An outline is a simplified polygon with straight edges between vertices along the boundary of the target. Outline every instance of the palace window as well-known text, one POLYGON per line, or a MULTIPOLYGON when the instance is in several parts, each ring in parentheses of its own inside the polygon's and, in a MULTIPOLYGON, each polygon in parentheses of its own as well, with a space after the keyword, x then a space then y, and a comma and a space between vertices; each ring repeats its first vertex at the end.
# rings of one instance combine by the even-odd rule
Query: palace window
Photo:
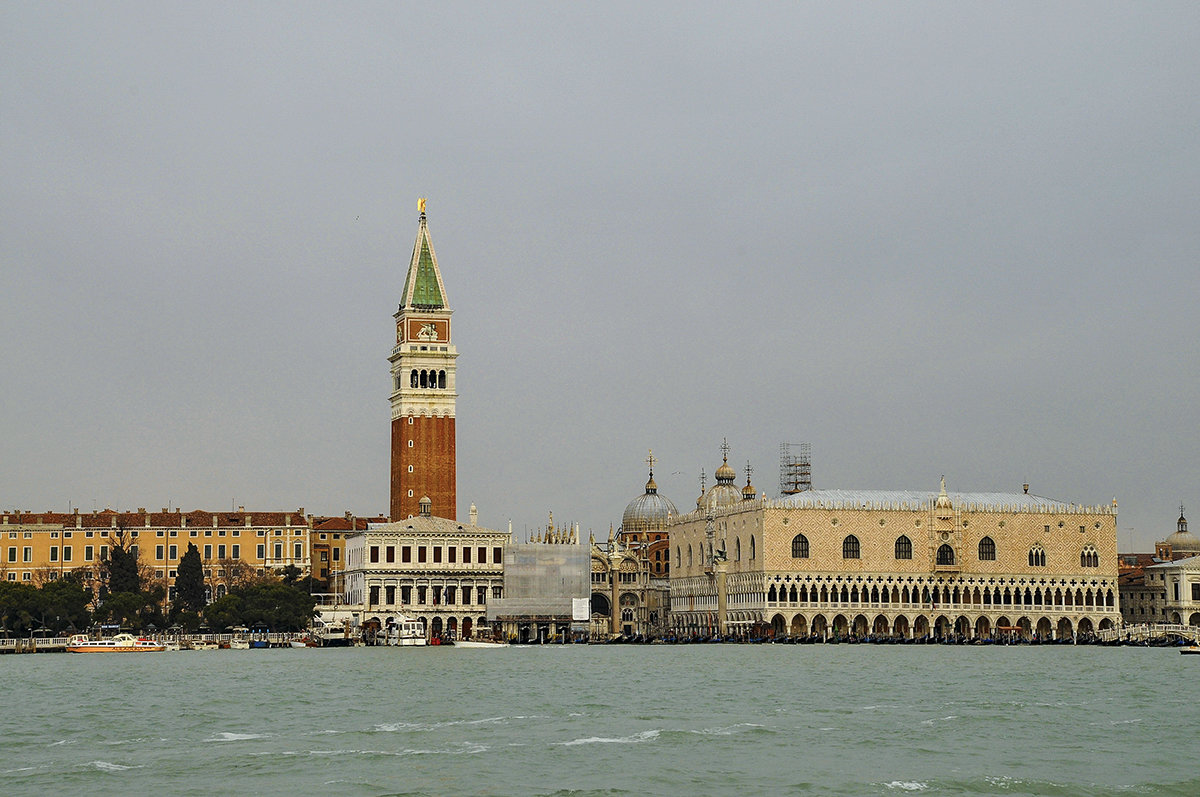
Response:
POLYGON ((370 546, 369 553, 369 563, 378 563, 380 560, 380 555, 379 546, 370 546))
MULTIPOLYGON (((493 547, 493 560, 492 560, 494 564, 501 564, 503 561, 502 547, 493 547)), ((481 557, 480 563, 484 563, 484 561, 481 557)))
MULTIPOLYGON (((792 558, 809 558, 809 543, 805 535, 801 534, 797 534, 792 541, 792 558)), ((690 559, 690 546, 689 549, 689 564, 691 564, 690 559)))
POLYGON ((910 539, 906 535, 902 535, 895 541, 895 559, 900 560, 912 560, 912 544, 910 539))
POLYGON ((955 561, 954 552, 951 546, 947 544, 942 544, 938 549, 936 557, 936 561, 937 565, 953 565, 955 561))
POLYGON ((855 535, 848 535, 843 542, 843 559, 860 559, 860 542, 855 535))
POLYGON ((994 561, 996 558, 996 548, 994 540, 990 536, 986 536, 979 541, 978 550, 978 557, 980 561, 994 561))
POLYGON ((1082 567, 1099 567, 1099 555, 1094 546, 1088 545, 1082 550, 1080 559, 1082 567))
POLYGON ((1046 564, 1046 555, 1044 550, 1039 544, 1030 549, 1028 557, 1029 566, 1034 567, 1044 567, 1046 564))

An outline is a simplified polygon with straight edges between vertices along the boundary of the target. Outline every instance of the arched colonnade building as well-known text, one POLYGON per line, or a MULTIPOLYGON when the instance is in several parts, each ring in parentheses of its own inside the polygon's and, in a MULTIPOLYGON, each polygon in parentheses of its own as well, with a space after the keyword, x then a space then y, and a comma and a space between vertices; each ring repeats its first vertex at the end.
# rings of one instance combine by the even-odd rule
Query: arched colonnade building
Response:
POLYGON ((1116 504, 1085 507, 1023 493, 946 493, 944 480, 940 492, 813 490, 779 499, 700 503, 696 511, 678 518, 671 528, 671 621, 676 634, 765 635, 991 639, 1014 638, 1065 639, 1120 624, 1116 543, 1116 504))

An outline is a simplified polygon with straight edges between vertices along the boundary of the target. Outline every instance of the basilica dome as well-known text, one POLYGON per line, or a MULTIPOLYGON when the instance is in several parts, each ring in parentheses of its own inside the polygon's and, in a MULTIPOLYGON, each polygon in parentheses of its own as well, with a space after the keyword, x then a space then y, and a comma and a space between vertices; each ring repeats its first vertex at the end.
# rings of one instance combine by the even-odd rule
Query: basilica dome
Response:
POLYGON ((652 469, 645 487, 645 492, 632 500, 625 509, 622 521, 622 533, 655 531, 666 530, 669 518, 679 515, 674 503, 658 493, 652 469))
POLYGON ((717 469, 716 474, 717 484, 710 488, 698 503, 698 507, 707 510, 711 510, 740 503, 744 498, 742 491, 734 483, 737 474, 728 463, 727 458, 728 445, 724 445, 725 453, 722 466, 717 469))

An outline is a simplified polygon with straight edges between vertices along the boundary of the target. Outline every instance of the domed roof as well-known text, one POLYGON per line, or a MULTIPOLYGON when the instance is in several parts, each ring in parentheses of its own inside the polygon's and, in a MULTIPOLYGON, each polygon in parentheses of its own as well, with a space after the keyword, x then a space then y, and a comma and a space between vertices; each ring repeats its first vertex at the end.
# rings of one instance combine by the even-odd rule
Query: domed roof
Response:
POLYGON ((697 506, 709 510, 740 503, 743 499, 742 491, 734 484, 736 473, 728 463, 727 458, 729 448, 727 441, 723 441, 722 447, 723 453, 723 463, 715 472, 717 483, 707 491, 697 506))
POLYGON ((622 533, 665 530, 669 518, 679 514, 673 502, 658 493, 651 469, 645 492, 631 501, 625 509, 622 521, 622 533))
POLYGON ((1176 532, 1170 535, 1165 542, 1171 545, 1172 552, 1178 552, 1196 554, 1200 554, 1200 539, 1193 534, 1186 532, 1176 532))
POLYGON ((1171 546, 1172 552, 1177 552, 1193 554, 1200 554, 1200 539, 1188 531, 1186 519, 1181 506, 1181 514, 1177 524, 1177 531, 1169 536, 1166 541, 1171 546))

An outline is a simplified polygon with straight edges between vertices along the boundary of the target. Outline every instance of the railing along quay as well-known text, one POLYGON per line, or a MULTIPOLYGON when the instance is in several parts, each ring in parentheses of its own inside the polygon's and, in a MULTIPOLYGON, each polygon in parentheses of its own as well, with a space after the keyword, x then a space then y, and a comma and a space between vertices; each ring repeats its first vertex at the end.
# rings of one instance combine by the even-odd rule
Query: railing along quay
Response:
POLYGON ((1156 639, 1177 638, 1200 643, 1200 626, 1193 626, 1177 624, 1142 623, 1133 625, 1127 625, 1098 632, 1097 637, 1104 642, 1114 642, 1123 640, 1140 641, 1147 641, 1156 639))

